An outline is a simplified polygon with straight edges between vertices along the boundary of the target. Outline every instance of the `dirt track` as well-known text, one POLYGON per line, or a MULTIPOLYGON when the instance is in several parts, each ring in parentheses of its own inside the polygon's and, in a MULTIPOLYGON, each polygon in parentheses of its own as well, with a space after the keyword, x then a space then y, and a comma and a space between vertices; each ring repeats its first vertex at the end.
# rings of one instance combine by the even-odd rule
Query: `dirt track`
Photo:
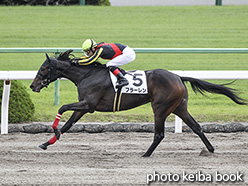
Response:
POLYGON ((154 173, 161 175, 163 180, 169 173, 178 175, 180 179, 177 183, 173 182, 156 182, 152 184, 181 185, 198 185, 202 184, 209 185, 220 184, 225 185, 227 184, 248 185, 248 149, 247 132, 233 133, 218 133, 206 134, 216 150, 214 155, 207 153, 200 156, 203 147, 202 143, 198 137, 192 133, 184 133, 180 134, 166 133, 166 137, 150 158, 142 158, 141 156, 147 149, 151 143, 153 138, 153 133, 138 133, 134 132, 124 133, 114 133, 98 133, 94 134, 84 133, 73 133, 64 134, 59 142, 44 151, 36 147, 47 140, 53 135, 46 133, 37 134, 15 133, 0 136, 0 184, 17 185, 39 184, 46 185, 72 184, 85 185, 116 185, 120 184, 125 185, 146 185, 148 176, 149 180, 154 173), (225 174, 232 175, 240 173, 244 182, 216 182, 216 171, 223 175, 225 174), (199 171, 206 176, 211 175, 212 182, 191 182, 188 177, 183 177, 183 171, 186 174, 197 174, 199 171))

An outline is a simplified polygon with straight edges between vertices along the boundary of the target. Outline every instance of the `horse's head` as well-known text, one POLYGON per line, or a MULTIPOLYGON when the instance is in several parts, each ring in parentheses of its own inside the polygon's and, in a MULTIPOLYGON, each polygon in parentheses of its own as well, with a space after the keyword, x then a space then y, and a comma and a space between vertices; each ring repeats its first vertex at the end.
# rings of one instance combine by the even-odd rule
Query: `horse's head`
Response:
POLYGON ((30 87, 34 92, 40 92, 41 89, 48 86, 49 84, 57 79, 56 61, 55 59, 51 58, 46 54, 46 59, 44 63, 42 65, 39 70, 30 87))

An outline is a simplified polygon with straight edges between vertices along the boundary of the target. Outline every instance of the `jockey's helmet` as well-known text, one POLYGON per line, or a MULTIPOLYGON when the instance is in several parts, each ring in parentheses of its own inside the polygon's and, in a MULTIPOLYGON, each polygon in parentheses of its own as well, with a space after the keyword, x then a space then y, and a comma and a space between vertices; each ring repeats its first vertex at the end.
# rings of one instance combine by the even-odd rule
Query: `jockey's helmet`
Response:
POLYGON ((97 44, 94 40, 90 39, 88 39, 84 41, 82 45, 82 48, 84 52, 86 52, 97 46, 97 44))

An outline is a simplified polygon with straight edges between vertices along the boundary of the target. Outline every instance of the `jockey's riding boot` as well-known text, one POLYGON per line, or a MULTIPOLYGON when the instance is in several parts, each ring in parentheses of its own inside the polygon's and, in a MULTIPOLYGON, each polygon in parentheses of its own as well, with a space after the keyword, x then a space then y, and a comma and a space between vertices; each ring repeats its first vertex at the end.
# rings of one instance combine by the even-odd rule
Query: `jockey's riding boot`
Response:
POLYGON ((109 68, 112 73, 117 77, 117 81, 116 88, 120 88, 129 84, 128 80, 127 80, 119 69, 115 66, 110 66, 109 68))
POLYGON ((128 80, 127 80, 121 72, 119 72, 119 74, 117 76, 118 82, 117 80, 116 88, 120 88, 129 84, 128 80))

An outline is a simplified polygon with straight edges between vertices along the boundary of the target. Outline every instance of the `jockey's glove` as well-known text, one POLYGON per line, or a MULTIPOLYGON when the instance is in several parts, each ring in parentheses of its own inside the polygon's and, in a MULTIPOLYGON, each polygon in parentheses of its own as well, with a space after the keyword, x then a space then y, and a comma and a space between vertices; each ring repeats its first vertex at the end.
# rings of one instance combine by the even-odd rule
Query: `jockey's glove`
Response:
POLYGON ((79 66, 78 59, 71 59, 70 64, 71 62, 71 65, 75 66, 79 66))

